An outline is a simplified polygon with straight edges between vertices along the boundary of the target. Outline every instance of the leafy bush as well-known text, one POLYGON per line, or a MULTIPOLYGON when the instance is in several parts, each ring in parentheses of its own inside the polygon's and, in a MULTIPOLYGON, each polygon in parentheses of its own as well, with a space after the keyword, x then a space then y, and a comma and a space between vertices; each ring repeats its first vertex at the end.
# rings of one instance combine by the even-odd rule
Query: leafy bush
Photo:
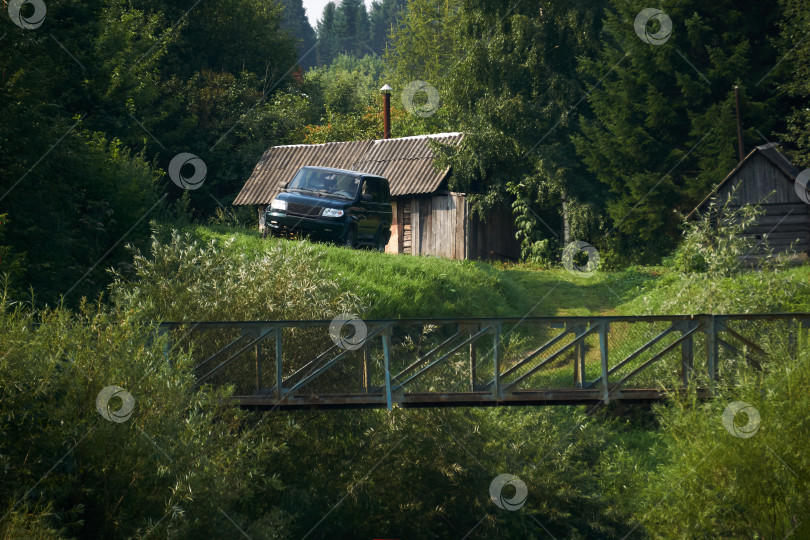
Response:
MULTIPOLYGON (((608 431, 604 424, 574 408, 525 408, 497 409, 396 409, 391 413, 334 412, 328 415, 303 413, 299 418, 308 425, 307 434, 290 441, 290 451, 284 454, 279 469, 286 484, 295 484, 287 503, 298 511, 296 537, 301 537, 326 516, 307 538, 461 538, 470 533, 469 538, 548 538, 542 527, 558 538, 620 538, 629 531, 622 514, 600 495, 599 478, 593 473, 608 431), (526 484, 528 492, 525 506, 516 511, 501 510, 490 499, 489 486, 496 476, 506 473, 515 475, 526 484)), ((506 487, 502 495, 509 498, 515 492, 506 487)))
POLYGON ((775 262, 779 259, 768 246, 767 235, 759 241, 748 232, 765 212, 759 205, 746 204, 741 206, 732 206, 731 201, 735 199, 736 187, 722 206, 716 197, 710 200, 706 211, 696 221, 685 221, 683 239, 669 261, 670 266, 677 271, 687 274, 705 274, 711 278, 735 275, 743 269, 746 257, 759 256, 761 265, 775 262))
POLYGON ((810 425, 806 413, 810 403, 806 389, 810 382, 808 336, 805 331, 799 357, 784 359, 765 376, 751 372, 741 375, 738 387, 722 393, 717 399, 703 404, 694 400, 677 400, 659 410, 662 425, 661 444, 656 446, 657 459, 662 463, 639 493, 638 508, 644 508, 643 524, 654 537, 783 538, 787 536, 806 538, 810 533, 810 525, 805 518, 810 512, 807 483, 810 478, 810 461, 805 450, 810 442, 810 425), (730 403, 739 400, 755 407, 738 413, 732 422, 738 433, 754 434, 747 438, 735 436, 724 424, 724 414, 730 403), (751 419, 755 422, 747 432, 740 432, 751 419))
POLYGON ((154 230, 149 257, 134 249, 132 267, 127 275, 116 271, 111 291, 113 303, 128 312, 135 313, 145 321, 220 320, 238 320, 330 319, 340 313, 361 309, 357 296, 343 290, 322 265, 323 257, 313 246, 303 243, 269 244, 262 254, 244 254, 233 248, 235 236, 223 241, 213 239, 203 242, 189 232, 154 230))
MULTIPOLYGON (((248 456, 276 455, 284 450, 283 440, 293 428, 271 422, 257 425, 253 416, 223 402, 230 389, 194 388, 190 357, 176 349, 164 356, 165 341, 129 313, 84 304, 76 314, 60 309, 37 312, 11 308, 5 298, 0 305, 0 393, 0 491, 3 495, 0 510, 0 535, 6 537, 24 534, 119 538, 150 534, 197 538, 202 535, 223 537, 235 535, 232 521, 243 524, 246 513, 267 517, 253 523, 253 538, 279 538, 289 517, 275 510, 280 484, 261 469, 262 462, 248 456), (97 399, 103 387, 118 385, 135 398, 131 417, 121 422, 106 420, 97 410, 97 399)), ((118 410, 124 403, 119 396, 109 400, 110 410, 118 410)))
MULTIPOLYGON (((364 311, 358 297, 342 288, 324 268, 323 257, 309 243, 269 243, 261 253, 246 254, 233 247, 236 238, 200 240, 190 232, 156 231, 153 235, 150 257, 135 251, 128 277, 118 272, 111 288, 112 300, 116 306, 147 324, 160 321, 212 321, 329 320, 343 313, 356 313, 364 311)), ((202 333, 193 332, 194 326, 189 326, 172 336, 177 346, 189 351, 200 361, 209 357, 239 336, 239 329, 225 329, 202 333)), ((333 344, 325 328, 285 329, 283 337, 285 354, 295 367, 306 362, 313 347, 326 349, 333 344)), ((233 384, 238 394, 252 390, 255 379, 245 357, 236 357, 211 382, 233 384)))
MULTIPOLYGON (((531 201, 526 197, 518 196, 512 204, 512 208, 515 218, 516 237, 521 243, 521 260, 540 265, 547 268, 552 265, 556 254, 556 242, 550 238, 541 238, 541 228, 538 222, 540 218, 531 208, 531 201)), ((515 187, 514 191, 517 195, 519 190, 515 187)))

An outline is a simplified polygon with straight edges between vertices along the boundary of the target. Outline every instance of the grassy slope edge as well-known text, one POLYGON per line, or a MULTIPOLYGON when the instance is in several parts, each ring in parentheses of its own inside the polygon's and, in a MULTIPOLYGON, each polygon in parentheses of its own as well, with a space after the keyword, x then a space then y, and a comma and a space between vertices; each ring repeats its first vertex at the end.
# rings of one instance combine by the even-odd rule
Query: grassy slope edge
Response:
MULTIPOLYGON (((640 286, 656 281, 661 275, 662 269, 634 267, 620 272, 595 274, 590 276, 576 275, 561 269, 539 271, 530 265, 496 264, 473 261, 457 261, 436 257, 395 256, 368 250, 349 251, 345 248, 322 244, 311 244, 321 257, 321 263, 344 288, 362 298, 367 307, 363 316, 369 318, 467 317, 506 317, 611 314, 622 304, 631 300, 640 286)), ((194 228, 194 234, 202 240, 233 240, 233 248, 244 256, 259 256, 271 245, 289 245, 287 240, 261 238, 258 232, 219 226, 194 228)))

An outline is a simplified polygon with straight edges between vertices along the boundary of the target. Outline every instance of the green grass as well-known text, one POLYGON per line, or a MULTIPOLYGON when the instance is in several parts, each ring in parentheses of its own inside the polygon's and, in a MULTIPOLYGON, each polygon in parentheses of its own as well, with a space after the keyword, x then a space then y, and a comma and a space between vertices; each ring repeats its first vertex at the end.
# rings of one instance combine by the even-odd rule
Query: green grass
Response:
MULTIPOLYGON (((358 295, 367 307, 362 316, 369 318, 480 317, 631 315, 676 313, 810 311, 810 266, 806 265, 777 272, 751 272, 715 280, 689 279, 664 267, 634 267, 614 272, 597 272, 590 276, 574 275, 563 269, 542 269, 524 264, 492 263, 385 254, 369 250, 352 250, 327 244, 313 244, 321 265, 326 268, 342 288, 358 295)), ((247 256, 258 255, 272 245, 291 246, 294 241, 282 239, 262 239, 257 231, 217 226, 195 228, 194 233, 202 239, 234 240, 234 249, 247 256)))
POLYGON ((810 312, 810 266, 804 265, 778 271, 751 271, 732 276, 711 279, 699 276, 687 277, 674 272, 664 272, 658 280, 641 284, 617 310, 620 314, 631 315, 699 313, 775 313, 810 312))
MULTIPOLYGON (((663 267, 636 267, 614 272, 597 272, 587 277, 560 269, 542 269, 524 264, 491 263, 384 254, 369 250, 351 250, 326 244, 312 244, 315 255, 313 264, 321 264, 343 290, 356 294, 367 308, 357 315, 366 318, 426 318, 623 315, 810 311, 810 265, 776 272, 745 272, 735 276, 710 280, 700 275, 686 276, 663 267)), ((225 228, 199 227, 194 232, 203 239, 232 240, 237 253, 256 257, 271 246, 279 246, 292 254, 297 241, 261 238, 257 232, 225 228)), ((616 340, 610 345, 614 357, 626 356, 660 332, 663 325, 616 323, 612 329, 616 340)), ((504 343, 505 356, 519 358, 551 337, 526 324, 509 338, 517 340, 511 345, 504 343)), ((549 366, 536 376, 540 386, 571 386, 572 371, 565 361, 558 366, 549 366)), ((591 338, 586 367, 590 379, 599 374, 598 344, 591 338)), ((645 372, 647 379, 667 378, 671 375, 663 364, 645 372)), ((639 360, 622 371, 628 371, 638 364, 639 360)))
POLYGON ((524 265, 503 266, 502 273, 517 284, 524 292, 531 315, 536 316, 580 316, 616 314, 620 306, 633 299, 641 286, 654 284, 662 274, 662 269, 654 268, 634 267, 617 272, 597 272, 591 275, 572 274, 564 269, 539 269, 524 265))
MULTIPOLYGON (((448 260, 443 258, 385 254, 369 250, 355 250, 324 244, 313 244, 324 265, 343 288, 363 298, 367 306, 364 317, 375 318, 463 317, 508 317, 612 314, 621 305, 631 300, 639 287, 659 279, 662 269, 636 267, 619 272, 609 273, 598 272, 590 277, 572 274, 563 269, 544 270, 527 265, 448 260)), ((271 245, 290 245, 291 240, 261 238, 258 232, 218 226, 197 228, 194 233, 202 239, 234 240, 234 248, 246 256, 259 255, 271 245)))
MULTIPOLYGON (((462 317, 485 316, 519 316, 526 308, 523 289, 513 280, 486 263, 467 261, 453 261, 441 258, 398 256, 367 250, 356 250, 324 244, 313 244, 318 262, 330 271, 331 277, 337 281, 341 288, 360 296, 366 306, 364 316, 370 318, 462 317)), ((272 245, 291 246, 295 240, 275 239, 263 239, 255 232, 236 231, 232 229, 200 227, 194 232, 203 239, 215 238, 222 240, 235 237, 234 248, 245 255, 258 255, 272 245)))

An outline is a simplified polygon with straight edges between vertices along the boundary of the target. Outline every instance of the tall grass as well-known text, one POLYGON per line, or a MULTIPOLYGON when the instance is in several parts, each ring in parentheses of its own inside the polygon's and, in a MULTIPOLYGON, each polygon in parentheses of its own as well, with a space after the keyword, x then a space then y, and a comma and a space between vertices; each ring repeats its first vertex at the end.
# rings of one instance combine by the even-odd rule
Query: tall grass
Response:
POLYGON ((525 289, 489 264, 472 261, 456 261, 435 257, 396 256, 369 250, 355 250, 323 244, 279 239, 262 239, 258 234, 241 232, 226 228, 200 227, 194 230, 194 235, 206 241, 228 242, 232 249, 246 257, 261 257, 269 252, 284 257, 299 257, 305 252, 308 256, 301 259, 302 263, 316 268, 341 290, 354 294, 363 303, 362 315, 368 318, 468 317, 521 316, 528 308, 525 296, 525 289))
MULTIPOLYGON (((810 514, 810 462, 803 456, 810 441, 810 425, 805 418, 809 404, 805 390, 810 380, 810 333, 794 322, 733 323, 736 330, 761 346, 770 356, 757 369, 723 350, 720 367, 724 383, 716 388, 716 398, 702 403, 692 393, 655 408, 659 429, 646 432, 631 431, 623 440, 630 444, 613 445, 603 466, 606 490, 634 515, 635 526, 655 538, 762 538, 809 537, 810 531, 805 517, 810 514), (761 420, 754 436, 741 439, 722 422, 725 410, 733 401, 743 401, 755 409, 761 420), (646 439, 645 447, 633 444, 646 439)), ((669 263, 671 271, 658 282, 641 287, 637 297, 620 308, 627 313, 761 313, 810 311, 810 267, 788 268, 777 258, 765 258, 756 268, 746 267, 741 257, 752 252, 751 239, 740 234, 758 215, 754 208, 744 208, 718 219, 704 218, 687 226, 684 240, 669 263)), ((742 412, 732 423, 739 428, 752 417, 742 412)), ((654 370, 649 374, 663 378, 665 374, 654 370)))

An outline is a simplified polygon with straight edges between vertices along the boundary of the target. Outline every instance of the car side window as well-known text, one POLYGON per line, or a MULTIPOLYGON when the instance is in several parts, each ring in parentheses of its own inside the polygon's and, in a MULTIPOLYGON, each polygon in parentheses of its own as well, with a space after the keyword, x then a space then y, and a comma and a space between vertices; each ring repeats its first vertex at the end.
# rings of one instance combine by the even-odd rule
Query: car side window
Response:
POLYGON ((341 175, 336 188, 337 190, 352 194, 352 196, 356 196, 357 191, 357 187, 361 181, 359 179, 351 176, 345 175, 341 175))
POLYGON ((377 203, 382 202, 381 192, 379 184, 376 180, 367 178, 364 182, 362 194, 366 195, 367 194, 372 196, 371 202, 377 203))

